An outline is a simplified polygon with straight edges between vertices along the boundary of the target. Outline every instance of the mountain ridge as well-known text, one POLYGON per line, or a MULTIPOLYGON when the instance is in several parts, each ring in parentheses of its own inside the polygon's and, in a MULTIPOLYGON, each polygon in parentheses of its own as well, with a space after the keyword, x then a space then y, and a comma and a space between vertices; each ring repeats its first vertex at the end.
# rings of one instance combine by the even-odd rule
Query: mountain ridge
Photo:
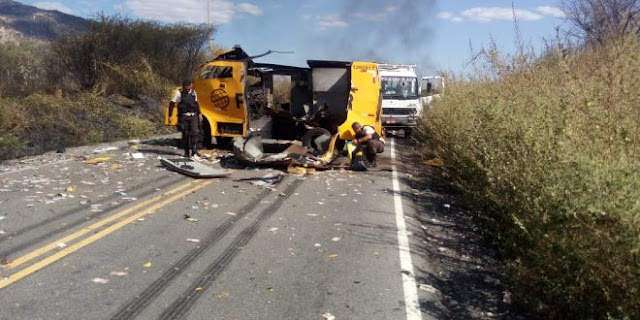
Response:
POLYGON ((18 42, 25 40, 52 41, 68 35, 75 35, 83 33, 88 29, 90 22, 89 20, 55 10, 46 10, 11 0, 0 0, 0 43, 11 42, 18 42))

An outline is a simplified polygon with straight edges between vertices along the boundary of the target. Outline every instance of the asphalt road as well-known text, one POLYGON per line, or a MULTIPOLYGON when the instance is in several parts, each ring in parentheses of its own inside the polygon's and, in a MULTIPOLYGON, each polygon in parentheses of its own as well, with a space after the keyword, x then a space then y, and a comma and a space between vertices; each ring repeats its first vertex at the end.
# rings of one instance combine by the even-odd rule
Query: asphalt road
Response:
MULTIPOLYGON (((410 152, 407 142, 396 140, 387 146, 379 161, 379 170, 369 172, 325 171, 312 175, 298 176, 267 168, 241 167, 228 158, 215 165, 236 168, 227 179, 194 180, 163 169, 156 158, 180 151, 161 145, 142 145, 139 150, 132 150, 124 143, 116 144, 117 150, 108 151, 115 156, 103 164, 87 164, 83 159, 92 157, 93 147, 74 149, 63 155, 50 154, 7 164, 0 175, 0 260, 0 319, 332 319, 428 319, 455 318, 446 307, 446 286, 423 274, 437 275, 425 247, 447 250, 429 243, 423 218, 425 205, 418 202, 416 187, 410 185, 407 169, 423 165, 403 156, 410 152), (284 174, 282 181, 268 187, 252 184, 250 178, 261 178, 268 174, 284 174), (142 152, 146 159, 131 159, 126 152, 142 152), (394 161, 391 156, 392 151, 399 155, 394 161)), ((485 299, 493 310, 495 299, 485 299)), ((500 289, 491 292, 494 298, 500 289)))

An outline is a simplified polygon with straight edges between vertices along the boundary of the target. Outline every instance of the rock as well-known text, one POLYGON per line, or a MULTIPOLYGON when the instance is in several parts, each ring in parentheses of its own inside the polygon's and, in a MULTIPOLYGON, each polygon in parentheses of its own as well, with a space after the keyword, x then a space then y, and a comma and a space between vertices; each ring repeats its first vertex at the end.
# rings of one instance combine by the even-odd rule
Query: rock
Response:
POLYGON ((139 103, 139 102, 128 98, 119 94, 112 94, 109 98, 110 100, 116 104, 126 107, 131 107, 139 103))

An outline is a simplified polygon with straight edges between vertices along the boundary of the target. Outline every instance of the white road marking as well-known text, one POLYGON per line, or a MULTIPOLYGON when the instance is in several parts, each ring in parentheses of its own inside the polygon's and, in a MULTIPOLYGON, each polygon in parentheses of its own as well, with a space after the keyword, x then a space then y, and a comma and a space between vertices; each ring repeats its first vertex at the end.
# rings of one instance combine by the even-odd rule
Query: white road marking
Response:
POLYGON ((404 214, 396 164, 395 145, 394 139, 391 139, 391 150, 390 151, 392 163, 392 187, 394 194, 394 204, 396 216, 396 223, 398 230, 398 240, 399 252, 405 303, 405 309, 408 320, 415 320, 422 319, 419 303, 417 287, 414 277, 414 270, 412 262, 404 214))

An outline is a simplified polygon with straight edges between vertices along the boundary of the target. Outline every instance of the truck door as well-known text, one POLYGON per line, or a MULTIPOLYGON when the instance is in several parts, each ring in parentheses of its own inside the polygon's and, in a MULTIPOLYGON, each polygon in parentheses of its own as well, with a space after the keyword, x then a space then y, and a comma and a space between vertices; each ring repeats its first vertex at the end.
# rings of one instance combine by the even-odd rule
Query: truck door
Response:
POLYGON ((347 119, 339 128, 340 138, 344 140, 352 140, 354 134, 351 126, 353 122, 358 122, 363 125, 373 126, 377 133, 382 135, 381 116, 381 87, 378 69, 376 63, 362 62, 354 62, 351 66, 351 82, 350 105, 348 108, 347 119))
POLYGON ((194 88, 198 95, 198 100, 203 114, 209 122, 211 135, 217 137, 229 137, 244 136, 246 132, 246 115, 244 95, 245 91, 244 85, 245 63, 240 61, 214 61, 204 65, 201 69, 200 74, 194 83, 194 88))

